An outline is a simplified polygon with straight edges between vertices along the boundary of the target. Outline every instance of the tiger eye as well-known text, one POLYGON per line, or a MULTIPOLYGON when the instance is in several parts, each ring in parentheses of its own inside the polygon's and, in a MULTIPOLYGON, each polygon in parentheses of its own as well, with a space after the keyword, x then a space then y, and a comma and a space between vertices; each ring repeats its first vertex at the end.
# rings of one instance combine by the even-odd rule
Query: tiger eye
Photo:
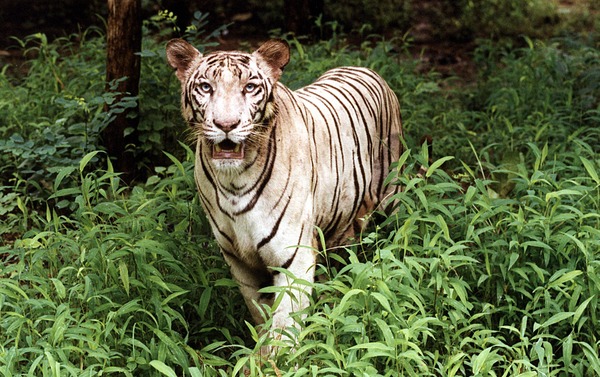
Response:
POLYGON ((200 86, 201 91, 205 92, 206 93, 212 93, 213 90, 211 85, 207 83, 201 83, 200 86))

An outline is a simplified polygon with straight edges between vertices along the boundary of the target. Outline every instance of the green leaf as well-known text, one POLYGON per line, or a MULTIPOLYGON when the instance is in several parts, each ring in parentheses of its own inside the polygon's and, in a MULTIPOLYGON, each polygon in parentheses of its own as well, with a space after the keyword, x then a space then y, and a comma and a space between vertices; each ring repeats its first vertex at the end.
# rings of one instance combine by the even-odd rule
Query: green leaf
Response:
POLYGON ((129 297, 130 288, 130 285, 128 267, 127 265, 123 260, 119 261, 119 273, 121 281, 126 292, 129 297))
POLYGON ((189 291, 187 290, 182 290, 180 291, 179 291, 172 293, 163 300, 161 301, 161 305, 162 305, 166 306, 170 301, 178 297, 189 293, 189 291))
POLYGON ((467 289, 466 286, 468 287, 464 281, 455 278, 451 278, 449 282, 459 298, 461 302, 468 310, 472 309, 473 305, 468 299, 467 289))
MULTIPOLYGON (((490 355, 492 352, 492 348, 488 347, 478 354, 473 361, 472 364, 473 375, 479 375, 482 371, 491 369, 491 366, 496 362, 492 359, 490 365, 490 355)), ((492 355, 495 355, 495 351, 492 355)))
POLYGON ((473 186, 469 186, 467 189, 467 191, 464 198, 464 202, 467 204, 471 204, 472 199, 475 194, 477 193, 477 189, 473 186))
POLYGON ((250 358, 246 356, 244 357, 239 358, 232 372, 232 376, 235 376, 242 375, 244 374, 240 374, 246 365, 250 360, 250 358))
POLYGON ((382 305, 385 310, 391 313, 392 311, 389 301, 383 294, 376 292, 372 292, 371 295, 374 298, 382 305))
POLYGON ((585 168, 590 176, 596 183, 596 184, 600 185, 600 178, 595 168, 594 163, 587 159, 583 157, 580 157, 581 160, 585 168))
POLYGON ((48 199, 52 199, 65 196, 73 196, 81 193, 81 189, 76 187, 72 187, 74 188, 67 188, 58 190, 53 194, 48 199))
POLYGON ((563 283, 572 281, 578 276, 582 274, 583 272, 579 270, 570 271, 565 273, 565 270, 560 270, 551 277, 549 281, 548 288, 555 288, 561 286, 563 283))
POLYGON ((51 376, 57 377, 61 376, 60 369, 60 363, 54 359, 53 355, 49 351, 45 351, 44 353, 47 359, 47 363, 48 363, 52 372, 51 376))
POLYGON ((447 241, 452 242, 448 226, 442 215, 437 215, 436 218, 436 222, 441 229, 444 235, 444 237, 447 241))
POLYGON ((571 317, 576 313, 572 312, 561 312, 554 315, 544 322, 545 323, 539 324, 534 324, 533 329, 535 332, 539 329, 544 329, 549 327, 555 324, 565 320, 571 317))
POLYGON ((76 170, 76 168, 72 166, 66 166, 68 167, 64 167, 59 170, 56 178, 54 184, 54 190, 57 190, 61 183, 64 178, 76 170))
POLYGON ((598 350, 593 348, 590 344, 583 342, 575 342, 580 346, 593 370, 594 370, 597 376, 600 376, 600 359, 598 355, 598 350))
POLYGON ((26 300, 30 299, 29 298, 26 292, 17 284, 13 281, 9 279, 0 279, 0 293, 9 297, 17 299, 18 294, 26 300))
POLYGON ((182 163, 173 155, 165 151, 162 152, 171 160, 171 161, 178 169, 182 174, 185 173, 185 170, 182 163))
POLYGON ((567 338, 563 340, 562 345, 562 346, 564 365, 571 365, 572 356, 573 344, 573 334, 569 334, 567 338))
POLYGON ((387 346, 391 347, 395 347, 395 338, 393 333, 388 324, 383 320, 379 318, 374 318, 375 322, 376 322, 378 327, 382 334, 384 339, 387 346))
POLYGON ((421 188, 418 188, 414 190, 415 195, 416 194, 420 201, 426 212, 429 212, 429 209, 427 197, 426 195, 421 188))
POLYGON ((162 374, 169 377, 177 377, 177 376, 174 370, 163 362, 158 360, 151 360, 149 364, 154 368, 160 372, 162 374))
POLYGON ((446 156, 440 159, 439 159, 432 163, 430 167, 428 168, 426 173, 426 177, 430 177, 434 172, 437 169, 446 162, 451 160, 455 158, 452 156, 446 156))
POLYGON ((339 314, 347 310, 346 306, 349 300, 353 297, 360 294, 364 294, 366 292, 365 291, 358 289, 352 289, 346 293, 338 305, 335 309, 335 312, 339 314))
POLYGON ((591 300, 595 299, 595 295, 593 295, 587 299, 581 304, 578 307, 575 311, 573 316, 572 325, 575 325, 579 320, 583 313, 587 307, 591 300))
POLYGON ((567 233, 562 233, 569 238, 574 242, 584 255, 587 255, 587 249, 581 240, 567 233))
POLYGON ((113 202, 102 202, 94 206, 94 212, 101 214, 112 215, 123 215, 123 216, 127 215, 127 211, 120 206, 113 202))
POLYGON ((58 297, 61 299, 67 298, 66 297, 66 290, 64 285, 61 280, 60 280, 56 278, 52 278, 51 280, 57 292, 58 297))
POLYGON ((79 169, 80 173, 82 173, 85 167, 86 167, 90 160, 94 158, 100 151, 94 151, 85 155, 81 160, 79 165, 79 169))
POLYGON ((511 270, 512 268, 518 260, 519 258, 519 254, 517 253, 512 252, 510 255, 509 261, 508 270, 511 270))
POLYGON ((139 304, 140 299, 135 299, 124 304, 119 307, 115 314, 117 316, 122 316, 135 311, 139 311, 143 309, 141 307, 139 304))
POLYGON ((211 301, 212 295, 212 287, 207 287, 203 291, 199 301, 198 308, 198 315, 202 318, 203 318, 208 308, 211 301))
POLYGON ((547 203, 550 199, 555 198, 559 198, 563 196, 567 196, 572 195, 579 196, 583 195, 583 192, 571 189, 565 189, 557 191, 546 193, 545 200, 547 203))
POLYGON ((400 157, 397 163, 397 166, 401 167, 404 166, 410 155, 411 151, 410 149, 406 149, 400 157))
MULTIPOLYGON (((258 342, 259 338, 259 335, 257 331, 256 330, 255 326, 248 322, 249 321, 244 321, 244 322, 246 326, 249 330, 251 334, 252 338, 255 342, 258 342)), ((257 308, 259 310, 263 310, 257 302, 253 302, 253 303, 257 308)))
POLYGON ((174 350, 178 349, 178 345, 176 341, 172 337, 168 335, 164 332, 157 328, 155 328, 154 330, 153 328, 153 333, 159 338, 162 343, 171 349, 174 350))
POLYGON ((394 350, 394 348, 384 344, 380 342, 369 342, 367 343, 363 343, 352 346, 347 350, 355 350, 362 349, 366 350, 373 356, 389 356, 394 350))

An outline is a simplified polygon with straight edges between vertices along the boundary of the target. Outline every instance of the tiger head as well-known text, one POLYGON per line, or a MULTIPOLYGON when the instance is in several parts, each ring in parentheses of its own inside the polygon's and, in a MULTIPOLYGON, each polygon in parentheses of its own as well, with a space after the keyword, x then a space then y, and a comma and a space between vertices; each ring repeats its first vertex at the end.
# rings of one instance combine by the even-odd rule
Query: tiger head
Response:
POLYGON ((182 84, 182 108, 183 116, 204 145, 212 149, 212 160, 216 167, 224 169, 241 166, 248 151, 259 149, 265 137, 270 121, 276 113, 276 108, 273 95, 274 86, 279 79, 285 66, 289 61, 289 44, 280 40, 272 40, 263 44, 254 53, 230 52, 220 51, 203 55, 189 43, 181 39, 173 39, 167 45, 166 50, 168 63, 176 70, 176 75, 182 84))

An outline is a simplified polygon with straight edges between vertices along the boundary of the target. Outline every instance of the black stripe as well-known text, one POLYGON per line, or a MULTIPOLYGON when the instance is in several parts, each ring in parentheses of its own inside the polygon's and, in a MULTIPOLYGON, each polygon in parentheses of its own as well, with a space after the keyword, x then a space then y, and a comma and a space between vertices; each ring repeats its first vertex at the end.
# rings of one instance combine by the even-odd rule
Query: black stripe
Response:
MULTIPOLYGON (((325 98, 321 96, 318 92, 312 92, 311 95, 320 99, 322 104, 324 105, 329 112, 330 118, 326 117, 321 110, 318 104, 313 103, 310 97, 305 98, 306 101, 312 103, 319 112, 322 117, 327 129, 331 130, 332 126, 335 129, 337 138, 337 144, 330 136, 329 145, 331 166, 336 168, 335 183, 335 189, 333 193, 332 203, 334 203, 333 213, 337 212, 339 208, 339 197, 341 193, 339 189, 340 183, 339 164, 337 159, 338 155, 342 166, 342 170, 345 170, 345 163, 342 138, 339 126, 341 122, 337 113, 330 102, 325 98), (333 121, 333 125, 328 121, 331 117, 333 121), (333 158, 334 154, 336 157, 335 161, 333 158)), ((319 144, 315 144, 315 149, 320 149, 319 144)), ((316 189, 316 184, 311 194, 315 195, 314 189, 316 189)))
MULTIPOLYGON (((356 153, 351 156, 353 166, 354 166, 353 172, 355 181, 355 198, 360 198, 361 202, 364 195, 364 190, 362 193, 360 189, 361 187, 358 183, 358 178, 356 175, 356 164, 360 168, 362 181, 362 187, 364 188, 366 184, 365 168, 363 163, 360 138, 358 137, 357 130, 352 120, 352 113, 344 103, 340 102, 341 106, 343 107, 351 121, 351 128, 353 133, 354 143, 356 147, 356 153)), ((337 92, 341 95, 349 102, 350 102, 347 97, 341 89, 333 87, 329 87, 337 92)), ((359 108, 357 112, 361 117, 364 125, 366 124, 366 120, 363 113, 359 108)), ((347 157, 344 154, 343 157, 347 157)))
MULTIPOLYGON (((323 227, 322 229, 324 237, 326 241, 326 243, 329 247, 329 245, 328 241, 334 241, 330 239, 332 238, 334 233, 338 232, 339 234, 339 230, 340 224, 342 220, 342 214, 336 212, 327 226, 323 227)), ((346 225, 349 226, 350 224, 346 225)), ((334 240, 337 241, 339 240, 334 240)))
POLYGON ((223 195, 222 194, 222 190, 221 186, 216 184, 217 183, 213 180, 214 172, 210 172, 210 168, 207 164, 204 158, 201 158, 201 166, 203 170, 204 175, 209 182, 210 186, 214 189, 214 195, 219 211, 225 215, 230 219, 233 220, 233 216, 222 208, 221 204, 220 199, 223 195), (219 191, 221 191, 221 195, 219 195, 219 191))
POLYGON ((297 246, 294 252, 290 258, 283 264, 282 264, 281 268, 288 269, 291 265, 296 257, 299 248, 297 246))
POLYGON ((269 181, 273 171, 275 158, 277 151, 277 144, 275 141, 275 137, 274 126, 271 130, 271 134, 267 148, 267 159, 260 175, 259 174, 260 179, 255 182, 246 192, 239 193, 238 195, 241 196, 245 195, 253 190, 258 184, 258 187, 254 193, 252 198, 244 208, 234 213, 237 216, 245 213, 253 209, 269 181))
MULTIPOLYGON (((264 262, 259 265, 259 267, 254 267, 250 266, 241 260, 235 253, 221 247, 221 252, 227 257, 235 261, 236 264, 243 266, 246 270, 250 270, 252 277, 258 280, 258 286, 255 284, 240 280, 236 277, 238 284, 255 289, 261 289, 266 287, 273 286, 274 282, 273 281, 274 274, 264 265, 264 262)), ((260 300, 269 300, 273 298, 273 293, 260 293, 260 300)))
POLYGON ((293 193, 291 193, 290 198, 289 198, 276 222, 271 230, 271 233, 260 241, 257 245, 256 249, 259 250, 273 239, 275 235, 276 235, 282 220, 284 217, 291 200, 293 193))

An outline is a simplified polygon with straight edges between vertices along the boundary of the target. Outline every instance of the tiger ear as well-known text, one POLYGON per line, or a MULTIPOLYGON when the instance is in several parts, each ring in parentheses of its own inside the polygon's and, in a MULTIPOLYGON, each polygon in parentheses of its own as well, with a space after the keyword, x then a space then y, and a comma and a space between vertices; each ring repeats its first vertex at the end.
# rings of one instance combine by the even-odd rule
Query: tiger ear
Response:
POLYGON ((267 71, 276 82, 280 77, 283 71, 283 69, 288 63, 290 59, 290 49, 289 45, 286 41, 278 39, 272 39, 261 45, 261 46, 252 54, 259 59, 259 66, 267 71), (266 63, 264 67, 261 63, 261 61, 266 63))
POLYGON ((198 58, 202 56, 200 52, 188 42, 182 39, 171 39, 166 46, 166 54, 169 65, 176 70, 176 75, 181 82, 184 83, 187 77, 187 72, 192 65, 193 62, 198 58))

